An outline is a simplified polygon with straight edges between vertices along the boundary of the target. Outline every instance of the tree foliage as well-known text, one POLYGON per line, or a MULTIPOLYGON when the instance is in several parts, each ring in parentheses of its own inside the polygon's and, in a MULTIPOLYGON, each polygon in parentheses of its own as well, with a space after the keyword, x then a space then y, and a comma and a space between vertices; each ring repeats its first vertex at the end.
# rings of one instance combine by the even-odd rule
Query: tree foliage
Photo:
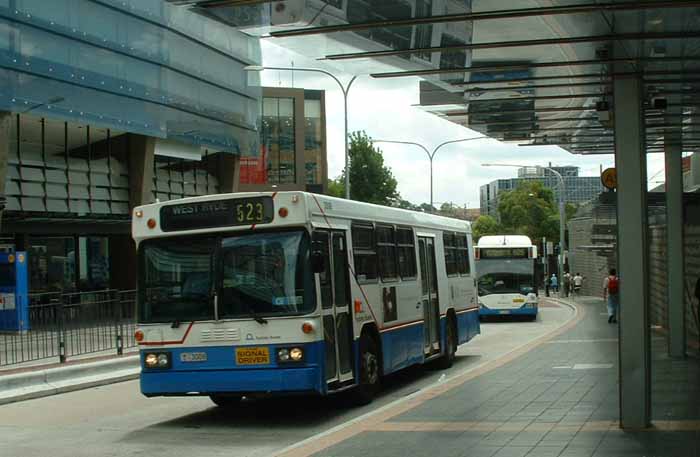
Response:
POLYGON ((479 240, 482 236, 489 235, 495 235, 502 234, 502 230, 500 225, 497 220, 493 217, 488 215, 480 215, 472 225, 472 234, 475 242, 479 240))
POLYGON ((540 181, 527 181, 520 184, 515 190, 502 194, 498 208, 500 218, 503 231, 509 233, 526 235, 534 241, 544 237, 555 242, 559 241, 559 214, 552 190, 543 186, 540 181))
POLYGON ((328 195, 335 197, 344 198, 344 181, 342 180, 342 176, 336 179, 329 179, 327 189, 328 187, 328 195))
MULTIPOLYGON (((349 175, 350 181, 350 198, 354 200, 389 206, 396 204, 400 197, 397 191, 397 182, 389 168, 385 166, 382 151, 374 146, 370 137, 363 131, 350 133, 350 145, 349 149, 350 165, 349 175)), ((345 169, 338 181, 344 191, 344 184, 345 169)))

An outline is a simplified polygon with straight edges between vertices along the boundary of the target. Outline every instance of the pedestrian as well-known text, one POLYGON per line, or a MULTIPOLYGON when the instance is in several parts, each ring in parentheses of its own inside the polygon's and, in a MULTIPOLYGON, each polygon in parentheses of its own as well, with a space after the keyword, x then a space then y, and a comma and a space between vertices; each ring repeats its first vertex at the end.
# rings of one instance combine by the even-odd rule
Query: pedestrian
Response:
POLYGON ((545 277, 544 283, 545 289, 546 297, 549 297, 550 295, 550 288, 551 286, 550 279, 549 277, 545 277))
POLYGON ((562 286, 563 292, 565 297, 568 297, 570 293, 571 287, 572 278, 571 273, 567 271, 564 275, 562 279, 562 286))
POLYGON ((620 281, 615 268, 609 270, 609 276, 606 277, 604 281, 604 288, 603 295, 607 302, 608 319, 608 323, 617 323, 617 318, 619 307, 619 293, 620 281))
POLYGON ((575 276, 573 278, 573 289, 574 295, 580 295, 584 278, 581 274, 577 272, 575 276))
POLYGON ((558 279, 556 275, 557 274, 552 274, 550 281, 552 290, 554 293, 558 292, 558 279))

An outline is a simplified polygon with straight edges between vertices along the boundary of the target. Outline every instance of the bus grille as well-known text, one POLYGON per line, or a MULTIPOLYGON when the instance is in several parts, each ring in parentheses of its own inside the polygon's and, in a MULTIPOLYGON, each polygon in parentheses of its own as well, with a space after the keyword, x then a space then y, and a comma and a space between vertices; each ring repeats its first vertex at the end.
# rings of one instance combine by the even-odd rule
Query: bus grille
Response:
POLYGON ((218 328, 212 329, 202 330, 201 335, 201 342, 229 341, 236 341, 240 340, 240 332, 238 328, 218 328))

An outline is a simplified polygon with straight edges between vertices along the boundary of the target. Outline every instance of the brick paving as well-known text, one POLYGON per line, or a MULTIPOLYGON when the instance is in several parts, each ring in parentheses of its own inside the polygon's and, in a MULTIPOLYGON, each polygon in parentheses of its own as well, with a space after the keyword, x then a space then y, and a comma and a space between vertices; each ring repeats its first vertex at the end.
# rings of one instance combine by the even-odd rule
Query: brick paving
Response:
POLYGON ((417 456, 442 457, 623 457, 631 456, 662 457, 700 457, 700 366, 697 359, 673 360, 666 356, 665 339, 653 336, 653 428, 645 431, 627 432, 618 428, 618 395, 617 326, 607 323, 604 304, 598 299, 578 298, 577 302, 583 314, 574 326, 505 364, 442 389, 421 400, 411 401, 397 413, 387 413, 357 433, 347 433, 339 439, 327 439, 316 446, 314 457, 395 457, 417 456))

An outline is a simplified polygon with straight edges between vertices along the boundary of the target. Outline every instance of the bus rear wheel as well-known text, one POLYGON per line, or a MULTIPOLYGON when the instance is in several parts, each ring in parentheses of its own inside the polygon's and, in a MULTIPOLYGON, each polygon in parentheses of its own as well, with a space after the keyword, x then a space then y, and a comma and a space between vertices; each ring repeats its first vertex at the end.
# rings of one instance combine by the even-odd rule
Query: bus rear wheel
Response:
POLYGON ((447 369, 452 367, 456 356, 457 342, 456 325, 452 316, 448 316, 446 324, 445 347, 445 354, 439 359, 436 362, 437 367, 441 369, 447 369))
POLYGON ((380 386, 380 379, 381 375, 380 362, 377 344, 373 338, 366 334, 362 334, 359 342, 360 362, 360 370, 359 383, 353 392, 353 399, 355 404, 362 405, 370 403, 378 391, 380 386))
POLYGON ((234 395, 227 395, 213 394, 209 396, 213 403, 214 403, 219 407, 223 409, 233 409, 240 405, 242 396, 234 395))

